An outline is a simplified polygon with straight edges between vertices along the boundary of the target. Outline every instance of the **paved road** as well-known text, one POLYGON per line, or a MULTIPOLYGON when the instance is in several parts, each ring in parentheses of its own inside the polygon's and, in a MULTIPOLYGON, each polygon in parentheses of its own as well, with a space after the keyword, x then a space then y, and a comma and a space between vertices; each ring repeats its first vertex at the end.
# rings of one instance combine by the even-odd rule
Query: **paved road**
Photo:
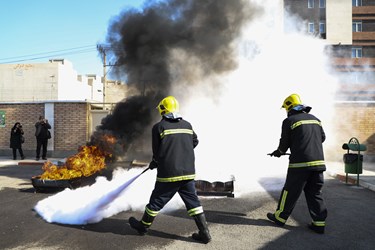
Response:
POLYGON ((308 230, 306 226, 310 221, 304 197, 302 196, 286 226, 281 228, 275 226, 265 218, 267 212, 275 210, 279 192, 256 192, 240 198, 223 198, 215 199, 202 197, 202 201, 206 214, 213 241, 206 245, 194 242, 190 237, 191 233, 197 230, 193 220, 188 217, 183 209, 166 214, 159 214, 148 235, 142 237, 137 235, 126 222, 130 216, 140 217, 142 212, 123 212, 94 224, 76 226, 46 223, 32 209, 36 203, 51 194, 35 193, 29 179, 33 175, 40 172, 40 166, 21 167, 12 165, 0 166, 0 182, 3 187, 0 192, 0 249, 91 249, 223 249, 374 249, 375 243, 375 218, 373 209, 375 208, 375 192, 359 187, 346 184, 327 176, 324 192, 329 213, 325 235, 318 235, 308 230))

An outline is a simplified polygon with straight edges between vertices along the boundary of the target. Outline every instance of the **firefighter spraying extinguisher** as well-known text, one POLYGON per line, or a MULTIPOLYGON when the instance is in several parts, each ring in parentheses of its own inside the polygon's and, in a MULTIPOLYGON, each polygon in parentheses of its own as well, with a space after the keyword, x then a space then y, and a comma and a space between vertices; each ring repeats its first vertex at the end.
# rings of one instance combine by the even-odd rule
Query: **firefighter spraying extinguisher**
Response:
POLYGON ((278 226, 284 226, 294 207, 302 191, 304 191, 308 208, 312 221, 308 228, 319 234, 323 234, 325 230, 325 222, 327 215, 327 209, 322 196, 322 189, 324 182, 323 173, 326 169, 322 144, 325 140, 325 134, 320 120, 310 113, 311 107, 302 104, 300 97, 296 94, 292 94, 285 99, 282 106, 287 112, 287 117, 282 123, 282 130, 278 148, 273 152, 269 154, 270 156, 279 157, 285 154, 290 149, 289 163, 286 180, 280 196, 277 208, 274 213, 268 213, 266 216, 278 226))
POLYGON ((129 225, 141 235, 146 234, 160 210, 167 204, 176 193, 180 195, 186 207, 189 216, 193 217, 198 228, 198 233, 193 233, 192 238, 203 243, 209 243, 211 239, 203 209, 197 195, 195 187, 195 162, 194 149, 198 143, 197 134, 192 130, 192 125, 181 117, 179 113, 179 104, 175 97, 169 96, 161 100, 157 108, 162 117, 161 121, 155 124, 152 129, 152 142, 153 158, 149 165, 149 169, 157 168, 157 176, 155 186, 148 203, 145 208, 143 216, 140 221, 131 216, 129 219, 129 225))

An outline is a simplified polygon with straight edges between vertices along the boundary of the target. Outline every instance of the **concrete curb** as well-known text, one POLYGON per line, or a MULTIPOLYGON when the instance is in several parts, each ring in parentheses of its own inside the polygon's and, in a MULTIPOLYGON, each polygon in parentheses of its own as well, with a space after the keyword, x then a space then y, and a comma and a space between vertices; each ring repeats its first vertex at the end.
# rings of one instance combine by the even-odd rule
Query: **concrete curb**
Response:
POLYGON ((40 162, 32 161, 27 161, 23 162, 18 162, 18 164, 16 165, 21 166, 43 166, 45 162, 44 161, 40 162))
MULTIPOLYGON (((372 191, 375 191, 375 184, 370 183, 365 181, 366 180, 361 179, 361 174, 359 177, 359 186, 368 189, 372 191)), ((330 171, 327 170, 327 174, 332 177, 341 181, 345 183, 346 181, 346 174, 343 174, 330 171)), ((349 175, 348 176, 348 183, 346 184, 357 185, 357 176, 349 175)), ((375 175, 374 178, 375 180, 375 175)))

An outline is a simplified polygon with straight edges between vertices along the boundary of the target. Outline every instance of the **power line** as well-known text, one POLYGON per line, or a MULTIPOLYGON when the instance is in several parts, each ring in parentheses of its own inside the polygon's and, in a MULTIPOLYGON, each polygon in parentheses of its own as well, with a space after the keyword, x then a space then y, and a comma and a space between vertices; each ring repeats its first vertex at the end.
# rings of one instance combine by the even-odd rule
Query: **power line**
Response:
POLYGON ((89 46, 84 46, 67 49, 58 50, 54 51, 38 53, 34 54, 4 58, 0 58, 0 60, 2 64, 6 64, 18 62, 35 60, 40 59, 65 55, 69 55, 76 54, 92 52, 97 50, 95 45, 91 45, 89 46), (64 52, 62 53, 57 53, 59 52, 64 52), (9 60, 12 59, 14 60, 9 60))

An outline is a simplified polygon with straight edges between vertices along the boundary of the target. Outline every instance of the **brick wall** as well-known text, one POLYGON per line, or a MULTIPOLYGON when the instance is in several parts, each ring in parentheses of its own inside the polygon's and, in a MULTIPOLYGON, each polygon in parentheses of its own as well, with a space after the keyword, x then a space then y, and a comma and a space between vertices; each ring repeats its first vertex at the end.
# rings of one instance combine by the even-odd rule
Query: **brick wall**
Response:
POLYGON ((336 104, 334 117, 333 118, 333 125, 330 137, 335 138, 336 146, 331 144, 331 148, 326 150, 341 158, 346 151, 342 149, 342 144, 348 142, 350 138, 355 137, 358 139, 361 144, 365 144, 367 147, 367 151, 361 153, 365 155, 368 160, 373 160, 375 156, 375 103, 343 103, 339 104, 336 104))
POLYGON ((79 146, 85 145, 88 139, 87 130, 88 132, 88 105, 84 103, 55 103, 54 110, 54 135, 55 151, 64 151, 77 150, 79 146))
MULTIPOLYGON (((77 152, 78 147, 86 144, 88 137, 88 127, 89 103, 79 103, 59 102, 54 104, 54 121, 53 148, 54 148, 53 152, 48 151, 48 156, 65 157, 77 152)), ((23 126, 25 139, 25 143, 23 145, 23 149, 27 158, 32 158, 35 156, 36 140, 34 133, 35 133, 35 125, 40 115, 44 115, 45 103, 22 103, 20 104, 0 104, 0 110, 5 111, 6 117, 6 123, 5 127, 0 127, 0 155, 7 155, 11 156, 11 152, 9 147, 10 131, 15 122, 20 122, 23 126)), ((48 143, 52 143, 51 139, 48 143)))
MULTIPOLYGON (((358 139, 361 144, 365 144, 367 147, 367 151, 361 152, 365 157, 365 161, 375 161, 375 103, 339 103, 341 104, 336 104, 331 121, 323 120, 323 127, 325 127, 327 135, 327 142, 323 143, 326 159, 330 160, 342 161, 343 154, 347 153, 347 150, 342 149, 342 145, 349 142, 350 138, 354 137, 358 139)), ((351 151, 349 152, 353 153, 355 152, 351 151)))
POLYGON ((11 129, 16 122, 20 122, 23 126, 25 141, 23 145, 23 149, 34 149, 36 144, 36 140, 34 135, 35 131, 35 123, 38 119, 39 115, 44 115, 44 103, 39 103, 33 104, 29 103, 27 104, 0 104, 0 110, 5 111, 6 118, 6 122, 5 127, 0 127, 0 149, 4 150, 10 149, 9 146, 10 135, 11 129))

